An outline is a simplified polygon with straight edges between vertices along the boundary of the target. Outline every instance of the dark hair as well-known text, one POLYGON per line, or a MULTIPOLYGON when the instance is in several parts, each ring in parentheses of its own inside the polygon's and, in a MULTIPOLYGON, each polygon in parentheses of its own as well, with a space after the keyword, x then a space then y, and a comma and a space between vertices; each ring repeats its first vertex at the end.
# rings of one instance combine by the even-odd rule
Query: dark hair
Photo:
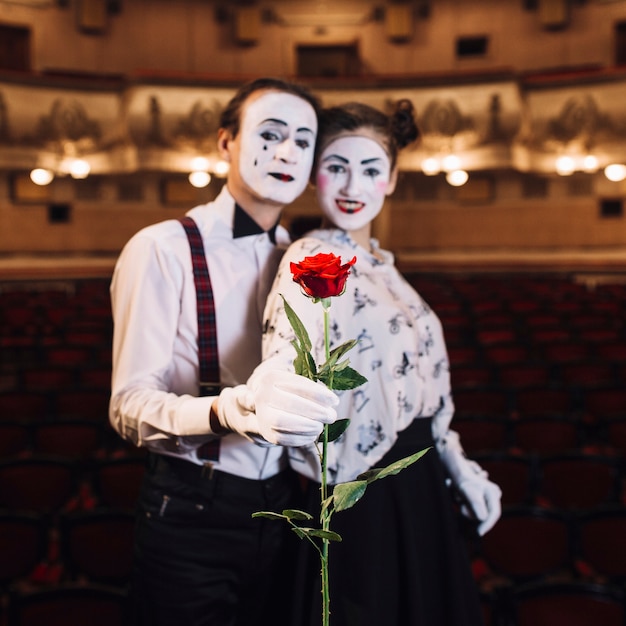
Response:
POLYGON ((271 90, 288 93, 299 97, 310 104, 318 116, 321 108, 320 102, 316 96, 312 94, 308 88, 302 85, 290 82, 277 78, 261 78, 249 82, 242 85, 228 103, 222 112, 220 118, 219 127, 230 131, 233 137, 236 137, 239 131, 241 119, 241 111, 248 98, 255 92, 265 90, 271 90))
POLYGON ((363 103, 351 102, 323 109, 319 116, 319 122, 316 161, 322 151, 335 136, 343 134, 347 131, 356 131, 362 128, 369 128, 380 135, 389 155, 392 169, 395 167, 399 150, 416 140, 419 136, 419 131, 415 118, 415 112, 412 102, 407 99, 401 99, 395 103, 393 112, 388 115, 377 109, 363 103))

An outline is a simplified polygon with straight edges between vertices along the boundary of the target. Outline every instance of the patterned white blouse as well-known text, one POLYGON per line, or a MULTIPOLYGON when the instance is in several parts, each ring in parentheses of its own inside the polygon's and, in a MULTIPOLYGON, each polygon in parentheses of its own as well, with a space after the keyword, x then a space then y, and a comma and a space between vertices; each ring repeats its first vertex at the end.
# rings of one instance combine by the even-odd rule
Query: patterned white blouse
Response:
MULTIPOLYGON (((358 339, 358 343, 347 355, 351 365, 369 381, 355 390, 337 392, 340 398, 338 413, 340 418, 351 418, 350 426, 338 440, 328 445, 328 479, 333 484, 352 480, 360 473, 374 466, 393 445, 399 435, 414 419, 433 417, 433 436, 438 439, 447 432, 454 411, 450 386, 449 363, 441 324, 437 316, 395 267, 393 253, 380 249, 375 238, 370 241, 375 255, 356 244, 344 230, 314 230, 291 245, 283 257, 265 310, 262 367, 280 367, 293 369, 295 350, 291 344, 294 335, 284 311, 281 293, 305 324, 313 345, 313 353, 318 364, 324 363, 323 309, 321 305, 306 297, 294 281, 288 264, 322 252, 341 256, 344 263, 356 255, 357 260, 348 279, 344 294, 332 299, 330 310, 331 348, 350 339, 358 339)), ((290 463, 299 473, 320 481, 319 455, 314 445, 290 450, 290 463)))

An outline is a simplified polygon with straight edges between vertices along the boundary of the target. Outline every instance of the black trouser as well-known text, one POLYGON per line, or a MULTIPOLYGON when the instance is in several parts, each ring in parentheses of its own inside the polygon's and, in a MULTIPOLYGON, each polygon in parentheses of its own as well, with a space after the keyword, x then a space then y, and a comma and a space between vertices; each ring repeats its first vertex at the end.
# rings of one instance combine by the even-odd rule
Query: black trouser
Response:
POLYGON ((290 469, 264 481, 251 480, 220 472, 212 472, 183 460, 150 454, 139 500, 135 544, 135 567, 131 592, 133 624, 144 626, 258 626, 282 624, 289 612, 287 604, 292 595, 285 585, 293 578, 291 570, 294 566, 291 554, 297 540, 282 520, 251 519, 252 512, 265 510, 278 512, 298 505, 297 479, 290 469))

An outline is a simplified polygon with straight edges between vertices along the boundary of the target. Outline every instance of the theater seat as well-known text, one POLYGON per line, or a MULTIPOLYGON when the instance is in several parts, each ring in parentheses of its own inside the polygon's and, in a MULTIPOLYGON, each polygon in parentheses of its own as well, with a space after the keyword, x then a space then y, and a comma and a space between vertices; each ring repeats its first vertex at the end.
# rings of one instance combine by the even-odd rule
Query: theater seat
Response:
POLYGON ((0 587, 8 586, 28 577, 35 567, 45 556, 48 541, 47 536, 48 523, 46 518, 41 514, 2 510, 0 514, 0 587))
POLYGON ((577 558, 596 576, 609 579, 618 584, 626 583, 626 507, 619 505, 580 514, 576 519, 576 550, 577 558))
POLYGON ((94 492, 100 505, 113 508, 133 510, 135 507, 145 466, 145 459, 136 457, 120 457, 122 458, 103 459, 96 462, 93 468, 93 482, 94 492))
POLYGON ((571 549, 571 528, 569 519, 563 512, 531 506, 504 507, 501 517, 493 528, 480 539, 479 554, 492 571, 516 584, 533 579, 543 579, 561 573, 569 574, 572 570, 571 549))
POLYGON ((512 441, 514 446, 527 453, 542 454, 552 454, 576 450, 582 444, 582 429, 575 417, 567 416, 540 416, 538 417, 525 417, 521 419, 512 421, 511 425, 512 441))
POLYGON ((580 452, 542 457, 539 462, 539 495, 553 505, 562 509, 585 511, 612 502, 617 502, 620 490, 620 461, 616 457, 599 454, 592 455, 580 452))
POLYGON ((511 611, 514 621, 510 622, 516 626, 625 626, 624 591, 618 587, 601 584, 590 584, 582 582, 538 582, 520 587, 514 590, 511 596, 511 611))
POLYGON ((22 589, 13 589, 9 595, 7 626, 124 626, 126 613, 127 593, 123 590, 106 586, 83 583, 65 583, 40 588, 22 589))
POLYGON ((31 456, 24 458, 14 458, 0 462, 0 507, 44 513, 52 513, 57 511, 67 504, 76 493, 75 469, 71 461, 54 457, 42 456, 31 456))
POLYGON ((59 534, 62 559, 73 580, 85 578, 91 581, 118 586, 124 586, 128 584, 131 572, 133 553, 133 533, 135 518, 133 512, 109 509, 65 512, 59 519, 59 534))
POLYGON ((534 501, 537 481, 535 460, 533 456, 519 452, 509 451, 500 452, 499 451, 477 453, 471 456, 488 473, 491 480, 498 484, 502 491, 502 506, 530 504, 534 501))

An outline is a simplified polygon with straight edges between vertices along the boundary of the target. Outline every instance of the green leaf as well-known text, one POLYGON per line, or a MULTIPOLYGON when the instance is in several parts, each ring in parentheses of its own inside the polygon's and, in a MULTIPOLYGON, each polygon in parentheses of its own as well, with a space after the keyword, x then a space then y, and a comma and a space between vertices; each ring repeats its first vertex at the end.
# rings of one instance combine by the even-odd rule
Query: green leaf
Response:
MULTIPOLYGON (((348 427, 350 423, 350 419, 337 419, 334 423, 327 426, 328 438, 328 442, 334 441, 340 437, 345 431, 348 427)), ((322 433, 317 441, 321 443, 323 440, 324 435, 322 433)))
POLYGON ((342 537, 337 533, 333 531, 329 530, 317 529, 310 529, 310 532, 306 533, 310 536, 317 537, 331 541, 335 541, 340 542, 342 541, 342 537))
POLYGON ((335 363, 330 360, 328 361, 320 368, 318 376, 319 376, 320 380, 325 379, 330 379, 332 375, 336 375, 336 373, 348 367, 350 362, 349 359, 345 359, 345 360, 339 363, 335 363))
POLYGON ((330 376, 324 377, 321 372, 318 375, 319 379, 331 389, 338 390, 347 390, 356 388, 365 383, 367 379, 351 367, 346 367, 338 371, 332 372, 332 381, 330 376))
POLYGON ((296 352, 296 356, 293 361, 295 373, 306 377, 312 380, 317 380, 318 377, 315 362, 310 352, 305 351, 299 343, 294 339, 291 343, 296 352))
POLYGON ((312 380, 317 380, 318 378, 317 371, 317 367, 314 359, 311 353, 307 351, 306 355, 308 366, 308 370, 310 374, 309 377, 312 380))
POLYGON ((291 509, 286 509, 281 513, 289 520, 309 520, 313 519, 313 516, 307 512, 299 510, 291 509))
POLYGON ((281 293, 280 295, 284 302, 285 312, 294 332, 304 351, 311 351, 312 345, 306 328, 295 312, 281 293))
POLYGON ((334 366, 333 371, 337 372, 344 369, 348 367, 350 362, 349 359, 345 359, 345 360, 338 363, 334 366))
POLYGON ((328 530, 318 529, 303 527, 293 527, 292 530, 300 539, 316 537, 330 541, 342 542, 342 537, 338 533, 328 530))
POLYGON ((373 468, 362 473, 357 476, 357 480, 362 480, 367 482, 368 484, 375 481, 379 476, 379 474, 384 470, 381 468, 373 468))
POLYGON ((256 512, 252 514, 252 518, 265 518, 275 520, 288 520, 287 516, 278 513, 266 511, 262 511, 260 512, 256 512))
POLYGON ((329 510, 332 504, 334 499, 332 495, 322 501, 321 506, 321 512, 323 517, 325 518, 330 515, 330 514, 329 510))
POLYGON ((335 485, 333 492, 334 507, 335 511, 345 510, 351 508, 364 494, 368 484, 366 481, 356 480, 335 485))
POLYGON ((346 367, 349 363, 349 359, 339 364, 338 363, 339 359, 343 357, 345 353, 357 344, 357 340, 350 340, 335 348, 331 351, 327 360, 320 368, 320 374, 329 377, 331 372, 335 372, 346 367))
POLYGON ((359 341, 355 339, 347 341, 339 346, 335 347, 330 353, 329 360, 334 359, 335 362, 339 360, 346 353, 355 346, 359 341))
POLYGON ((343 357, 346 352, 356 345, 357 341, 355 340, 351 340, 335 348, 331 351, 327 360, 323 365, 323 369, 327 368, 330 370, 334 370, 337 362, 343 357))
POLYGON ((404 469, 417 461, 433 447, 431 446, 420 451, 414 454, 399 460, 383 468, 373 468, 361 474, 357 477, 357 481, 364 481, 368 484, 376 480, 384 478, 388 476, 397 474, 404 469))
POLYGON ((311 529, 299 527, 295 526, 296 527, 291 527, 291 529, 300 539, 304 539, 308 537, 308 533, 307 531, 311 530, 311 529))
POLYGON ((295 373, 303 376, 307 376, 308 366, 307 358, 306 357, 306 353, 302 351, 301 347, 295 339, 291 343, 297 353, 293 361, 294 369, 295 373))

